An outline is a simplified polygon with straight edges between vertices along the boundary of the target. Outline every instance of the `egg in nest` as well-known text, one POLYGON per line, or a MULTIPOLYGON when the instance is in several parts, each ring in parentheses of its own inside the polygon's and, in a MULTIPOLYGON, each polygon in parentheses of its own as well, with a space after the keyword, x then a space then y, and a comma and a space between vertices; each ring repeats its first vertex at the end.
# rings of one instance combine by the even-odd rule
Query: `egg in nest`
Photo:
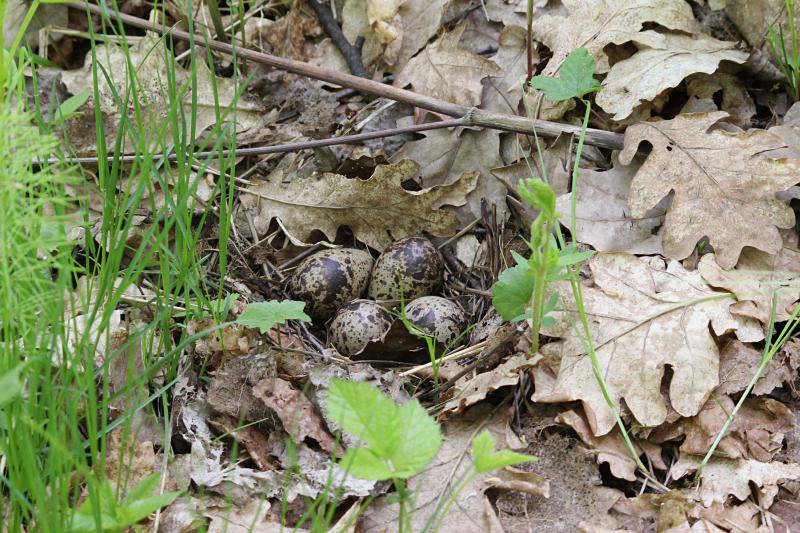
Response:
POLYGON ((401 296, 407 301, 423 296, 429 295, 438 290, 442 283, 443 267, 442 257, 438 249, 427 239, 420 237, 408 237, 395 242, 384 251, 375 263, 369 288, 369 298, 376 300, 400 300, 401 296))
POLYGON ((369 283, 373 260, 368 252, 356 249, 331 249, 321 251, 304 260, 289 279, 288 290, 292 298, 306 302, 306 313, 316 320, 326 320, 335 314, 339 307, 363 295, 369 283))
POLYGON ((360 354, 370 342, 380 342, 392 326, 393 320, 392 315, 378 303, 370 300, 356 300, 339 309, 332 321, 329 328, 329 340, 340 354, 350 357, 360 354))

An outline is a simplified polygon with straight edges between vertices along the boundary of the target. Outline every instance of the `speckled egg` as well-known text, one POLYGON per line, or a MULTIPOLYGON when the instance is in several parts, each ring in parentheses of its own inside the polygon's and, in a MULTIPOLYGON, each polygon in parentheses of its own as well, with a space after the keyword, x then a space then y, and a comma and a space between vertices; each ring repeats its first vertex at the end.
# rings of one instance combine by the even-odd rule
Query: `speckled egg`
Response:
POLYGON ((443 270, 443 262, 440 252, 429 240, 421 237, 409 237, 397 241, 388 247, 377 260, 373 271, 369 289, 369 298, 377 300, 399 300, 401 296, 407 301, 434 293, 441 285, 443 270))
POLYGON ((361 353, 370 341, 380 341, 392 326, 393 316, 379 304, 370 300, 356 300, 339 309, 329 327, 329 340, 339 353, 349 357, 361 353))
POLYGON ((405 311, 407 317, 410 322, 428 334, 434 336, 438 344, 446 345, 454 341, 466 327, 466 316, 463 310, 454 302, 445 298, 436 296, 425 296, 414 300, 407 305, 405 311))
POLYGON ((368 252, 356 249, 330 249, 321 251, 307 258, 296 270, 289 279, 288 290, 293 298, 306 302, 305 312, 315 320, 327 320, 344 304, 362 296, 368 286, 373 260, 368 252))

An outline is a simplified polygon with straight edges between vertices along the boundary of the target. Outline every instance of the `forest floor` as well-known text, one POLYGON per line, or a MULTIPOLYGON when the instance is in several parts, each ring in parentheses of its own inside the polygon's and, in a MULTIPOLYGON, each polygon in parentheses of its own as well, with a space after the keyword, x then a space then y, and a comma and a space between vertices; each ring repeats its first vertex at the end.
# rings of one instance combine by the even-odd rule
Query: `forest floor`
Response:
POLYGON ((0 481, 4 531, 297 531, 789 532, 800 528, 800 337, 800 232, 800 57, 793 2, 722 0, 264 0, 232 4, 125 1, 98 5, 9 1, 0 4, 4 22, 0 91, 0 265, 0 481))

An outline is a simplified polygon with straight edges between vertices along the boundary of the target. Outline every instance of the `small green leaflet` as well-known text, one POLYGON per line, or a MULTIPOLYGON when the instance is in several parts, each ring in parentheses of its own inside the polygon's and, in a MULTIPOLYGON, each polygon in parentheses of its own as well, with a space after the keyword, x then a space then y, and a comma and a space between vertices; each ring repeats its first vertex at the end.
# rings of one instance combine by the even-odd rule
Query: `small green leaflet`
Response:
POLYGON ((306 303, 290 300, 279 301, 275 300, 257 302, 248 304, 247 308, 238 318, 235 322, 253 328, 257 328, 263 333, 267 333, 275 324, 282 324, 289 320, 301 320, 309 323, 311 319, 303 310, 306 303))
POLYGON ((92 533, 98 531, 121 531, 136 524, 154 512, 172 503, 182 492, 176 492, 158 493, 158 486, 161 476, 157 473, 144 479, 121 501, 117 503, 117 496, 109 481, 105 479, 99 482, 98 491, 99 509, 94 509, 92 499, 87 499, 73 515, 70 526, 70 531, 92 533), (101 517, 102 523, 98 529, 95 517, 101 517))
POLYGON ((20 375, 27 363, 20 363, 6 371, 0 377, 0 406, 2 406, 9 402, 19 395, 22 390, 23 384, 20 379, 20 375))
POLYGON ((472 439, 472 452, 473 462, 475 470, 478 474, 503 468, 514 465, 539 460, 536 456, 519 453, 506 449, 495 452, 495 439, 488 430, 485 430, 472 439))
POLYGON ((536 76, 531 79, 531 86, 542 91, 549 100, 556 102, 577 98, 581 98, 588 93, 595 92, 600 89, 600 83, 594 79, 595 61, 585 48, 578 48, 568 55, 558 72, 560 77, 556 78, 545 76, 536 76))
POLYGON ((512 251, 513 257, 518 264, 503 271, 492 288, 492 304, 504 320, 517 321, 528 318, 527 308, 534 290, 535 278, 534 270, 527 260, 519 254, 512 251))
POLYGON ((519 192, 520 196, 533 206, 543 211, 548 218, 554 218, 556 215, 555 207, 556 201, 554 190, 546 183, 537 179, 528 178, 519 182, 519 192))
POLYGON ((399 406, 376 388, 366 383, 335 379, 330 384, 326 406, 327 415, 344 430, 362 440, 363 446, 348 449, 339 466, 353 476, 371 480, 406 479, 422 471, 438 451, 442 442, 442 433, 437 423, 427 413, 416 399, 399 406))
POLYGON ((58 108, 57 108, 51 121, 51 125, 56 126, 61 124, 74 115, 81 106, 87 101, 91 94, 91 90, 87 89, 67 98, 58 108))

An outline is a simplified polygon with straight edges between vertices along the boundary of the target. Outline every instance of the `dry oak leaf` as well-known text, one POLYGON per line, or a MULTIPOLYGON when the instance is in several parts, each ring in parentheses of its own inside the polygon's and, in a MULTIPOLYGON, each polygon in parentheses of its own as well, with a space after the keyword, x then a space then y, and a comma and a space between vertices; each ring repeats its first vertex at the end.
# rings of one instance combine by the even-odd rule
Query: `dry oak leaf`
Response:
POLYGON ((534 37, 546 45, 553 54, 542 75, 553 75, 560 67, 565 58, 576 48, 583 47, 594 57, 597 65, 597 73, 606 73, 609 68, 608 59, 603 49, 608 44, 623 44, 633 39, 646 23, 656 23, 668 29, 692 33, 696 28, 696 23, 690 6, 682 0, 563 0, 562 3, 569 13, 566 17, 546 14, 537 19, 533 27, 534 37))
MULTIPOLYGON (((637 466, 626 446, 619 430, 600 437, 593 436, 585 417, 573 410, 569 410, 556 416, 556 421, 572 428, 582 440, 596 456, 597 464, 607 463, 611 473, 614 477, 631 481, 636 481, 637 466)), ((661 447, 644 440, 636 441, 637 451, 646 454, 655 468, 666 470, 669 469, 661 457, 661 447)))
POLYGON ((662 91, 675 87, 691 74, 700 73, 710 74, 716 71, 721 61, 729 61, 741 64, 747 60, 749 54, 735 49, 736 43, 721 41, 704 35, 693 37, 677 34, 663 34, 653 31, 646 31, 635 34, 633 40, 640 50, 629 58, 618 62, 611 68, 602 84, 602 89, 596 98, 596 102, 603 110, 614 115, 614 120, 620 121, 631 115, 637 105, 655 99, 662 91))
MULTIPOLYGON (((527 72, 527 34, 523 28, 516 26, 511 26, 506 28, 500 33, 498 53, 491 59, 504 71, 500 76, 489 76, 483 80, 484 88, 481 106, 484 109, 501 113, 517 114, 522 94, 522 88, 527 72)), ((532 61, 534 65, 538 62, 538 55, 533 51, 532 61)))
POLYGON ((462 22, 451 31, 446 33, 416 56, 398 73, 394 85, 398 87, 403 87, 410 84, 415 91, 432 97, 467 106, 476 106, 480 104, 483 87, 481 81, 485 76, 501 76, 504 72, 496 63, 457 46, 466 25, 462 22))
MULTIPOLYGON (((795 416, 787 406, 773 398, 747 398, 720 443, 717 451, 718 455, 733 459, 753 459, 764 462, 771 461, 782 448, 785 435, 795 427, 795 416)), ((650 434, 649 439, 654 442, 663 442, 685 437, 680 447, 680 452, 692 455, 704 455, 711 446, 725 423, 728 415, 734 409, 734 403, 730 397, 717 393, 706 403, 698 414, 690 418, 682 418, 673 423, 663 425, 650 434)))
POLYGON ((518 384, 522 373, 527 369, 534 366, 542 357, 537 354, 530 358, 526 355, 514 355, 492 370, 482 373, 467 381, 456 385, 454 395, 445 405, 443 409, 443 414, 453 414, 462 412, 467 408, 485 399, 488 394, 503 387, 514 386, 518 384))
MULTIPOLYGON (((686 271, 676 260, 667 265, 659 258, 640 258, 627 254, 599 254, 589 261, 595 284, 583 288, 583 298, 596 353, 612 399, 617 403, 623 398, 635 418, 644 426, 657 426, 666 420, 668 406, 660 390, 666 366, 672 366, 673 374, 668 392, 671 407, 682 416, 693 416, 700 410, 718 383, 719 350, 710 329, 718 336, 733 330, 741 341, 754 342, 763 339, 763 331, 756 320, 733 316, 728 309, 732 295, 712 291, 697 272, 686 271)), ((561 282, 554 285, 561 298, 554 315, 556 325, 542 330, 545 335, 563 340, 541 347, 546 360, 560 359, 558 374, 554 382, 548 384, 537 374, 533 400, 545 402, 581 401, 593 432, 597 436, 607 434, 616 423, 596 382, 590 359, 574 329, 579 319, 569 283, 561 282)))
MULTIPOLYGON (((482 5, 484 13, 489 21, 500 22, 507 27, 512 26, 525 27, 527 18, 527 0, 483 0, 482 5)), ((534 0, 534 13, 535 20, 538 20, 542 8, 547 4, 549 0, 534 0)))
MULTIPOLYGON (((628 206, 628 198, 632 179, 640 167, 639 163, 625 166, 620 165, 615 156, 613 168, 603 171, 581 169, 576 201, 576 238, 579 242, 592 245, 599 252, 625 252, 636 254, 654 255, 662 253, 662 226, 667 205, 667 199, 640 217, 633 217, 628 206)), ((573 193, 568 193, 557 198, 557 206, 562 224, 569 227, 571 218, 571 201, 573 193)))
POLYGON ((360 35, 366 39, 361 53, 365 65, 369 66, 380 60, 396 69, 402 69, 407 63, 437 32, 441 24, 445 4, 444 0, 406 0, 402 2, 396 2, 392 0, 347 0, 342 9, 342 31, 352 44, 360 35))
MULTIPOLYGON (((754 348, 747 344, 735 340, 727 343, 722 349, 720 356, 720 386, 715 390, 715 395, 731 395, 744 390, 759 367, 762 351, 754 348)), ((779 352, 774 355, 767 364, 751 392, 752 396, 762 396, 768 394, 785 383, 790 384, 796 379, 800 365, 800 350, 792 350, 797 346, 796 341, 790 339, 779 352)))
POLYGON ((253 183, 242 196, 242 204, 256 213, 254 223, 259 234, 263 234, 272 220, 278 218, 293 240, 306 240, 314 230, 321 230, 328 239, 334 239, 339 227, 348 225, 358 239, 375 249, 382 250, 395 240, 425 231, 437 236, 450 236, 458 229, 458 220, 453 213, 439 208, 445 205, 464 205, 466 196, 476 187, 478 173, 466 173, 450 184, 414 192, 403 189, 401 184, 417 175, 419 167, 413 161, 403 160, 393 164, 377 166, 368 180, 350 179, 338 174, 325 173, 317 178, 296 179, 286 185, 270 182, 253 183))
POLYGON ((712 74, 695 74, 687 78, 685 82, 688 101, 682 108, 681 113, 706 112, 721 110, 730 113, 730 122, 744 129, 749 129, 752 123, 751 118, 756 112, 756 104, 748 92, 743 82, 736 76, 723 72, 716 72, 712 74), (721 104, 718 106, 714 99, 721 94, 721 104))
MULTIPOLYGON (((580 47, 586 48, 596 61, 598 74, 603 74, 609 70, 609 61, 604 49, 608 44, 623 44, 633 39, 646 23, 656 23, 663 27, 692 34, 697 26, 690 6, 684 0, 563 0, 562 4, 568 12, 568 16, 546 14, 536 19, 533 29, 535 39, 545 44, 553 53, 541 75, 555 76, 568 54, 580 47)), ((569 107, 570 101, 544 106, 545 112, 540 118, 552 120, 559 118, 569 107)))
POLYGON ((756 318, 764 324, 768 324, 772 313, 772 299, 774 294, 776 299, 775 322, 786 321, 792 313, 796 302, 800 299, 800 250, 784 245, 775 256, 750 248, 743 250, 735 269, 724 270, 716 263, 714 254, 703 255, 698 265, 699 272, 710 285, 723 288, 735 294, 737 302, 732 304, 731 311, 735 314, 756 318))
POLYGON ((484 202, 490 206, 496 206, 498 221, 504 221, 507 216, 506 196, 507 192, 506 185, 492 174, 492 169, 499 167, 503 164, 500 154, 500 137, 498 132, 486 129, 480 130, 449 130, 442 129, 426 132, 424 139, 407 143, 393 156, 392 161, 411 159, 420 165, 421 186, 425 187, 454 183, 466 172, 479 172, 479 179, 467 197, 467 204, 455 209, 461 223, 467 223, 482 216, 481 206, 484 202))
MULTIPOLYGON (((751 494, 750 482, 754 483, 763 493, 776 488, 782 480, 800 480, 800 464, 792 463, 771 462, 767 463, 754 460, 736 460, 713 457, 709 463, 703 469, 699 491, 700 501, 707 507, 715 502, 724 503, 729 494, 741 501, 746 500, 751 494)), ((683 454, 672 467, 671 472, 673 478, 677 479, 691 472, 696 471, 701 459, 700 457, 683 454)))
POLYGON ((729 269, 735 265, 744 246, 751 246, 772 254, 778 253, 784 243, 778 229, 794 226, 795 217, 791 208, 775 197, 776 193, 787 189, 800 180, 800 159, 768 159, 761 152, 783 146, 779 138, 762 130, 751 130, 745 133, 732 133, 711 127, 728 114, 723 112, 681 115, 671 120, 641 123, 629 127, 625 134, 624 148, 619 156, 620 163, 629 164, 642 142, 647 141, 654 147, 632 181, 629 202, 634 218, 643 216, 673 191, 674 197, 666 215, 663 242, 664 252, 668 258, 683 259, 690 255, 701 238, 707 236, 716 253, 716 261, 722 268, 729 269))
POLYGON ((663 91, 677 86, 684 78, 699 72, 710 74, 716 70, 721 61, 731 61, 735 63, 743 63, 747 60, 748 54, 735 49, 736 43, 722 41, 703 35, 696 37, 650 31, 637 33, 633 40, 639 48, 638 52, 614 65, 603 82, 603 87, 595 101, 605 111, 614 115, 614 120, 623 120, 629 116, 638 104, 652 100, 663 91))
MULTIPOLYGON (((148 33, 127 51, 114 44, 98 46, 96 52, 97 66, 107 74, 98 76, 98 103, 102 113, 106 138, 115 138, 121 119, 119 99, 129 88, 129 70, 124 67, 129 59, 136 73, 138 105, 143 114, 140 134, 144 139, 171 138, 169 131, 171 123, 167 118, 171 108, 178 102, 187 112, 177 115, 188 121, 190 116, 194 118, 196 135, 200 134, 219 120, 215 105, 217 101, 220 111, 230 108, 229 118, 233 116, 233 103, 236 110, 235 117, 240 130, 254 126, 261 118, 262 106, 243 97, 239 99, 237 84, 232 80, 217 77, 213 83, 214 75, 204 61, 197 61, 196 94, 192 94, 192 72, 178 65, 167 62, 165 45, 154 33, 148 33), (177 95, 171 95, 169 88, 170 72, 174 74, 177 95), (197 113, 189 113, 190 108, 195 108, 197 113)), ((79 155, 96 152, 94 114, 81 113, 69 122, 71 143, 79 155)), ((86 90, 92 93, 92 54, 87 54, 82 69, 62 72, 62 80, 69 92, 74 95, 86 90)), ((127 151, 138 142, 127 136, 125 146, 127 151)), ((90 98, 80 109, 92 109, 94 97, 90 98)), ((134 103, 129 100, 129 116, 133 113, 134 103)), ((190 131, 187 123, 185 131, 190 131)))

